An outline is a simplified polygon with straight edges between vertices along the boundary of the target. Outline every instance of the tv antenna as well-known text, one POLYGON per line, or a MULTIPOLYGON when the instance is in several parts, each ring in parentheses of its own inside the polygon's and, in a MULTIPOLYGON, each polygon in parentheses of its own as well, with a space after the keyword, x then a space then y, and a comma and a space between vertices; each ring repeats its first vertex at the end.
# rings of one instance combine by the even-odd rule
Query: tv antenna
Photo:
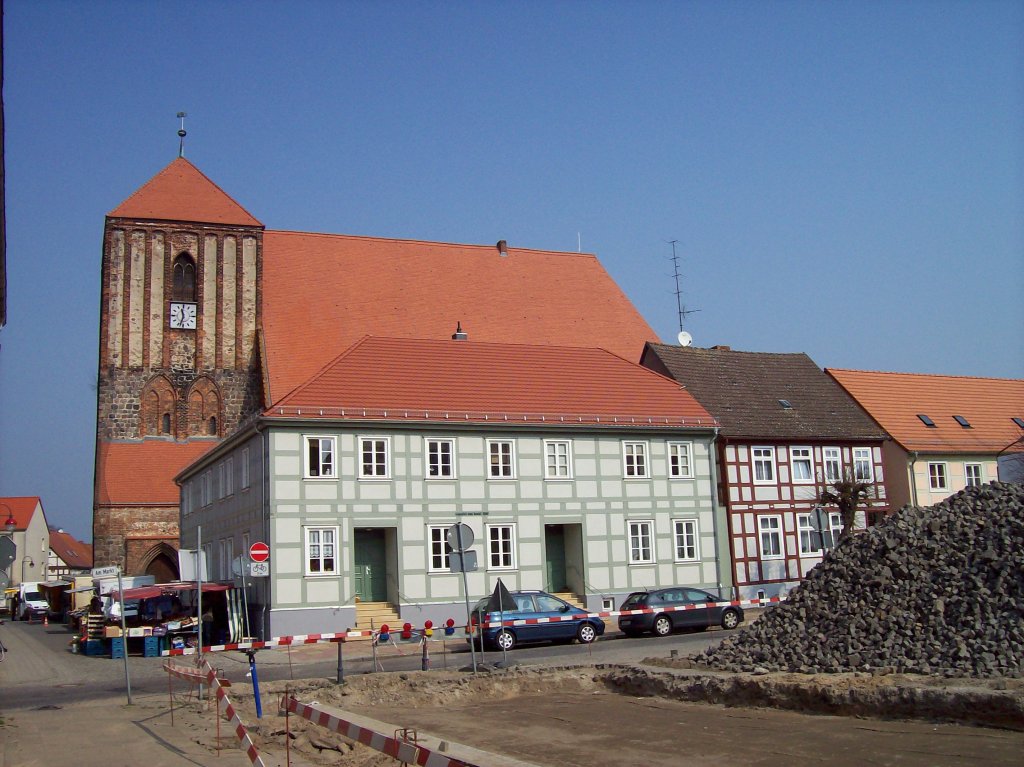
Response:
POLYGON ((177 116, 180 120, 180 128, 177 133, 179 137, 179 157, 184 157, 184 139, 187 134, 184 125, 184 120, 187 115, 185 111, 178 111, 177 116))
POLYGON ((672 258, 674 269, 675 287, 676 285, 675 293, 677 300, 677 305, 679 328, 678 340, 681 346, 689 346, 693 340, 691 334, 684 330, 684 319, 690 314, 700 311, 699 309, 687 309, 682 302, 682 293, 680 285, 680 280, 681 276, 679 268, 679 258, 676 251, 676 244, 678 240, 674 240, 669 241, 672 247, 672 258))

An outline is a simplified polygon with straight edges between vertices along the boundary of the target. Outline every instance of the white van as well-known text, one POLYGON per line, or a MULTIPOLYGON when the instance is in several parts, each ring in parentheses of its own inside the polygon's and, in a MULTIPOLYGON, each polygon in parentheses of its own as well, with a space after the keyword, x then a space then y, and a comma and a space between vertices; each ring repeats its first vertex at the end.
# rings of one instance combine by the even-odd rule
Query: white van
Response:
POLYGON ((42 618, 48 611, 49 607, 48 603, 39 590, 39 584, 35 582, 20 583, 19 592, 19 602, 17 614, 13 616, 15 620, 25 620, 35 617, 42 618))

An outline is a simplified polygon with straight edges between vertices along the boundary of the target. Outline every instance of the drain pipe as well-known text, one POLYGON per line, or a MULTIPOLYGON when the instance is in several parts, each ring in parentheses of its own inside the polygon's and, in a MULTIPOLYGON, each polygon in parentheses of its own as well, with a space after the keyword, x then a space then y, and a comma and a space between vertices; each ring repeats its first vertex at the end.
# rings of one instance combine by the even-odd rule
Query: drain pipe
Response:
MULTIPOLYGON (((715 426, 712 439, 708 445, 709 453, 709 469, 711 482, 712 518, 713 535, 715 542, 717 582, 718 592, 721 597, 724 584, 722 569, 723 558, 718 533, 718 516, 719 512, 717 468, 717 459, 718 453, 717 444, 719 436, 720 428, 715 426)), ((735 599, 734 588, 730 585, 730 593, 735 599)), ((727 549, 731 542, 727 541, 727 549)), ((726 560, 731 562, 731 556, 726 560)))
POLYGON ((911 493, 912 505, 916 507, 918 506, 918 496, 916 484, 916 477, 914 467, 918 459, 919 455, 918 451, 913 451, 910 455, 912 456, 909 462, 908 468, 909 476, 909 481, 911 493))

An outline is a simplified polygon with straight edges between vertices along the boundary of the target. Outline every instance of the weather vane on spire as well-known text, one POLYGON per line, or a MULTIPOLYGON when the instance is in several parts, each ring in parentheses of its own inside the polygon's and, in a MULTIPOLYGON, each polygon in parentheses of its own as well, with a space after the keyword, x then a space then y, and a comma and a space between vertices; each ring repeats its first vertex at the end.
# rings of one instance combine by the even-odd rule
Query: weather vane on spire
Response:
POLYGON ((179 141, 179 157, 184 157, 184 139, 186 135, 186 131, 184 128, 184 118, 188 115, 183 111, 178 111, 177 116, 181 121, 181 126, 178 131, 179 141))

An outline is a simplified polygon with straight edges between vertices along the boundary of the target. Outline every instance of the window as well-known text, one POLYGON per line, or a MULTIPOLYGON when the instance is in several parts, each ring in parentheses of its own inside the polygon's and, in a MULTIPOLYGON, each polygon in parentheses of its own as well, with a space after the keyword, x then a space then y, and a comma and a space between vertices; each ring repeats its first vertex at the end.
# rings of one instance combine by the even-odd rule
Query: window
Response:
POLYGON ((514 525, 490 525, 488 529, 488 569, 515 569, 514 525))
POLYGON ((816 545, 820 541, 815 539, 815 532, 811 523, 811 516, 807 514, 802 514, 797 517, 800 542, 800 551, 801 555, 817 555, 821 554, 821 549, 816 545))
POLYGON ((213 549, 212 543, 207 543, 202 546, 202 557, 199 564, 200 568, 200 572, 203 580, 210 581, 210 574, 212 571, 213 549))
POLYGON ((510 440, 493 440, 488 442, 489 460, 489 477, 493 479, 510 479, 515 477, 514 466, 514 443, 510 440))
POLYGON ((842 523, 842 514, 839 512, 831 512, 829 515, 829 528, 832 533, 832 545, 835 545, 838 541, 844 527, 842 523))
POLYGON ((790 451, 792 478, 793 483, 809 483, 813 481, 812 461, 811 448, 807 447, 793 447, 790 451))
POLYGON ((213 496, 213 484, 212 471, 208 470, 203 474, 201 484, 201 506, 207 506, 212 502, 213 496))
POLYGON ((695 561, 699 559, 698 538, 698 525, 697 520, 674 520, 675 557, 676 561, 695 561))
POLYGON ((983 483, 982 474, 982 465, 978 463, 966 463, 964 466, 966 487, 975 487, 979 486, 983 483))
POLYGON ((335 437, 306 437, 307 451, 307 471, 306 476, 310 478, 336 478, 335 451, 335 437))
POLYGON ((250 451, 248 447, 242 448, 241 457, 241 475, 240 486, 242 490, 248 489, 250 486, 250 470, 249 466, 250 458, 250 451))
POLYGON ((841 452, 839 448, 833 447, 827 447, 823 449, 823 459, 825 476, 826 482, 836 482, 840 480, 842 476, 842 467, 841 452))
POLYGON ((361 438, 360 443, 360 452, 361 456, 360 469, 360 477, 376 479, 388 478, 390 474, 389 463, 389 441, 385 438, 361 438))
POLYGON ((234 476, 234 465, 233 456, 227 458, 225 462, 224 483, 223 492, 225 496, 231 496, 234 492, 233 484, 234 476))
POLYGON ((960 415, 953 415, 953 417, 962 428, 968 429, 973 428, 965 416, 960 415))
POLYGON ((623 442, 624 477, 629 478, 648 478, 647 443, 643 442, 623 442))
POLYGON ((677 443, 673 442, 668 444, 669 460, 669 476, 673 478, 692 478, 693 476, 691 457, 692 451, 692 447, 691 443, 677 443))
POLYGON ((754 482, 760 484, 775 483, 775 465, 774 448, 770 447, 752 447, 754 475, 754 482))
POLYGON ((854 478, 859 481, 865 482, 869 482, 873 481, 873 471, 872 452, 871 448, 853 448, 854 478))
POLYGON ((947 473, 946 463, 933 462, 928 464, 929 480, 930 490, 948 490, 947 473))
POLYGON ((550 479, 568 479, 572 477, 571 454, 571 446, 569 441, 545 441, 545 478, 550 479))
POLYGON ((233 579, 232 562, 234 557, 233 550, 233 539, 229 538, 225 538, 218 541, 218 555, 219 559, 218 564, 219 576, 219 580, 224 581, 233 579))
POLYGON ((629 537, 629 564, 646 564, 654 562, 653 551, 653 521, 630 521, 628 525, 629 537))
POLYGON ((427 478, 455 478, 454 453, 454 441, 449 439, 428 439, 426 443, 427 447, 427 478))
POLYGON ((224 462, 221 462, 217 467, 217 496, 218 500, 226 496, 226 466, 224 462))
POLYGON ((250 534, 246 532, 242 534, 242 556, 248 558, 248 554, 250 547, 250 534))
POLYGON ((450 526, 433 526, 429 528, 429 544, 430 548, 429 557, 429 570, 434 572, 449 571, 450 567, 450 561, 451 547, 447 544, 446 534, 450 526))
POLYGON ((917 416, 926 427, 931 428, 938 428, 934 422, 928 415, 924 414, 917 414, 917 416))
POLYGON ((307 575, 332 575, 337 573, 336 550, 337 527, 311 527, 305 529, 307 575))
POLYGON ((782 529, 780 516, 759 516, 757 520, 762 559, 783 559, 782 546, 782 529))
POLYGON ((196 266, 188 253, 180 253, 174 262, 172 269, 172 300, 176 301, 191 302, 196 302, 196 266))

